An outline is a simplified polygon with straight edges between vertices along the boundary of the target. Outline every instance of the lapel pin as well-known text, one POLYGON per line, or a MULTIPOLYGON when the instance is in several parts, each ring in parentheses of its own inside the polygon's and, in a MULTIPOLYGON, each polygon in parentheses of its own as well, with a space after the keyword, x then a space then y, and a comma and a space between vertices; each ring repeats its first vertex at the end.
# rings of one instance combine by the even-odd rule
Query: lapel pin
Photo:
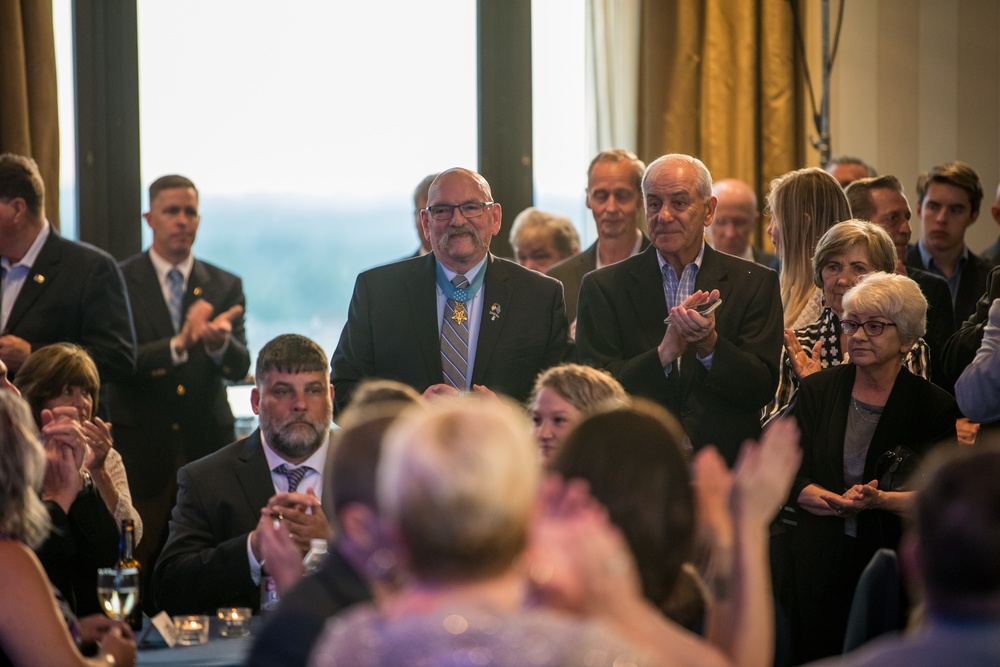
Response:
POLYGON ((500 317, 501 313, 501 308, 498 303, 494 303, 491 307, 490 311, 490 315, 491 321, 496 321, 500 317))
POLYGON ((33 280, 40 285, 44 283, 46 279, 44 275, 40 274, 36 274, 33 276, 33 280))
POLYGON ((195 287, 193 291, 194 296, 199 296, 201 295, 203 291, 202 287, 195 287))

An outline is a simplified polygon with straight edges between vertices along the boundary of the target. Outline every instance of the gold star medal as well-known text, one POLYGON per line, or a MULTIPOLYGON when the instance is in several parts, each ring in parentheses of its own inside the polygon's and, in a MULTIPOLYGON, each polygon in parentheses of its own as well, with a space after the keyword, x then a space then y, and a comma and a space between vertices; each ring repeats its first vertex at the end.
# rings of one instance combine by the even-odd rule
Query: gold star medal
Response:
POLYGON ((453 321, 460 325, 467 321, 468 317, 465 310, 464 303, 456 300, 453 314, 451 318, 453 321))

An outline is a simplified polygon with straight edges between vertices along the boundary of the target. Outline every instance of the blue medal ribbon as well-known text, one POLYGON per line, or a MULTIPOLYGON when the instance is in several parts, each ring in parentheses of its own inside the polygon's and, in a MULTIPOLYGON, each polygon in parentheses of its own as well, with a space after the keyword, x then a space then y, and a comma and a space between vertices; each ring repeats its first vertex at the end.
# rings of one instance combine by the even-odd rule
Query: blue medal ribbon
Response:
POLYGON ((471 282, 469 286, 465 288, 456 288, 447 277, 441 264, 436 261, 437 284, 447 298, 458 303, 465 303, 472 300, 483 285, 487 266, 485 262, 475 277, 471 282))

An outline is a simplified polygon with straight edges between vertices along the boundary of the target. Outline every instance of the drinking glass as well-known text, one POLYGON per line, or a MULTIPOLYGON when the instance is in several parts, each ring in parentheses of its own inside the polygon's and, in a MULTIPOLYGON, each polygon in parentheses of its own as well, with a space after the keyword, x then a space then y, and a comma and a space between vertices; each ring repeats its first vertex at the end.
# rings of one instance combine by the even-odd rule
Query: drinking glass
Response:
POLYGON ((105 614, 114 620, 123 621, 130 614, 138 601, 139 581, 139 574, 137 568, 102 568, 98 570, 97 583, 97 591, 98 599, 105 614))

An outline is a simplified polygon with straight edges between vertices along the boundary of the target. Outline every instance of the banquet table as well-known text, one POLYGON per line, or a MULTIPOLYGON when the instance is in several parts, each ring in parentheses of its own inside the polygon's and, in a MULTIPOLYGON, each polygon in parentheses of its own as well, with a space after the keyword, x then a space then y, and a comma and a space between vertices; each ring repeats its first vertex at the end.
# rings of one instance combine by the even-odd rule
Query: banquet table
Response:
MULTIPOLYGON (((243 667, 250 652, 255 634, 262 628, 263 622, 259 616, 254 616, 250 623, 250 635, 243 637, 232 638, 222 637, 219 633, 219 621, 215 618, 210 619, 209 641, 203 645, 169 647, 153 627, 138 646, 137 667, 155 666, 167 667, 243 667)), ((146 618, 143 633, 150 622, 146 618)))

